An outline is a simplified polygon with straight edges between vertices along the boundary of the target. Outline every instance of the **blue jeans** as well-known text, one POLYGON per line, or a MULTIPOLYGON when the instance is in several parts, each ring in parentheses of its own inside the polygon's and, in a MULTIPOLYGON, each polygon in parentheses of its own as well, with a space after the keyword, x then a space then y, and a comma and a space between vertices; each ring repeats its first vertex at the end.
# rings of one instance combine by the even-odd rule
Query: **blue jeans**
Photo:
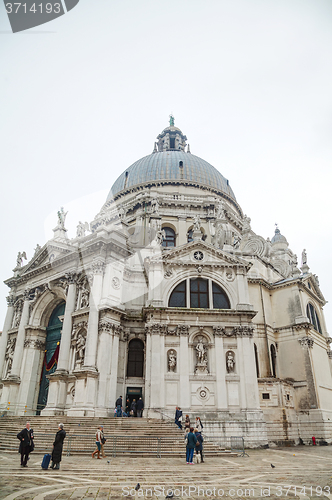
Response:
POLYGON ((119 404, 117 407, 117 417, 121 417, 122 415, 121 407, 119 404))
POLYGON ((193 448, 188 448, 187 446, 186 451, 186 460, 187 462, 191 462, 191 463, 193 462, 193 458, 194 450, 193 448))

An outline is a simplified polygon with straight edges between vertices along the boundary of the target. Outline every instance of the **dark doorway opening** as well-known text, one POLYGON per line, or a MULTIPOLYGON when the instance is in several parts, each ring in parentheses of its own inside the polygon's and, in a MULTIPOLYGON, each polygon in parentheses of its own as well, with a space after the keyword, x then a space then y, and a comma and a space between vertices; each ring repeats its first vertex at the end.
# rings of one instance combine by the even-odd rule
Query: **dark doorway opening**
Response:
POLYGON ((127 387, 125 403, 124 408, 128 407, 127 406, 127 400, 129 400, 129 408, 130 410, 130 406, 134 399, 136 400, 136 404, 140 397, 142 397, 142 387, 127 387))

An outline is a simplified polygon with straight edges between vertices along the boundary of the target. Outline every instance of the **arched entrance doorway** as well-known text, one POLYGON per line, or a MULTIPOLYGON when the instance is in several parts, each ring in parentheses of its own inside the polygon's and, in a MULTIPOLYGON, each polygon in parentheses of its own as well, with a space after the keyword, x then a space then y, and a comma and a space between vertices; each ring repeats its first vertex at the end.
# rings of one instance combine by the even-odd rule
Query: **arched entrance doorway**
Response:
POLYGON ((47 403, 49 384, 49 382, 46 376, 52 373, 56 370, 61 336, 62 323, 58 317, 64 315, 65 307, 65 302, 61 302, 54 310, 50 318, 46 331, 46 344, 43 364, 37 406, 37 414, 39 414, 45 407, 47 403))
POLYGON ((139 386, 139 381, 136 379, 143 378, 144 364, 144 343, 139 339, 133 339, 129 342, 128 351, 127 374, 127 383, 133 378, 136 380, 132 381, 138 385, 127 387, 126 392, 126 399, 124 403, 124 407, 128 406, 127 405, 127 401, 129 400, 129 407, 135 398, 136 403, 141 396, 142 398, 142 386, 139 386))

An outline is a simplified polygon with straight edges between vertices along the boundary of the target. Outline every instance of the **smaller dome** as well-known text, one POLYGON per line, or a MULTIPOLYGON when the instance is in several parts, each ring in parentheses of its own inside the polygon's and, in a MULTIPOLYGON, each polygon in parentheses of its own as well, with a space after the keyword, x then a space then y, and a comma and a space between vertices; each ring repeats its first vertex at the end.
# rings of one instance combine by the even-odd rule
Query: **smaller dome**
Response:
POLYGON ((274 244, 283 243, 287 245, 288 247, 288 243, 287 240, 280 232, 279 228, 276 228, 275 230, 275 234, 271 240, 271 244, 273 245, 274 244))

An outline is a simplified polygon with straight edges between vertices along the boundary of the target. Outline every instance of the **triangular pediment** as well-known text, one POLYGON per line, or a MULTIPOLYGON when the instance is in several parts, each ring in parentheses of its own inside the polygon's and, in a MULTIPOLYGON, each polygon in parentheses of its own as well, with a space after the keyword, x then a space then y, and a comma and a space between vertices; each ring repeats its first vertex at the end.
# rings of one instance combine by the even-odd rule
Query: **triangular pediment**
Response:
POLYGON ((55 243, 47 243, 37 252, 35 254, 28 264, 26 265, 22 274, 23 275, 42 267, 72 252, 73 248, 63 244, 59 243, 55 243))
MULTIPOLYGON (((168 249, 163 249, 162 254, 162 261, 166 264, 170 265, 175 264, 181 264, 186 265, 190 264, 194 265, 215 266, 240 267, 245 268, 249 270, 252 265, 251 263, 238 256, 216 248, 212 245, 208 244, 201 240, 194 241, 181 246, 168 249)), ((155 258, 153 256, 150 260, 151 263, 155 259, 160 261, 160 256, 155 258)))
POLYGON ((311 292, 313 294, 321 301, 325 302, 326 304, 326 301, 322 293, 319 285, 318 278, 314 275, 310 273, 308 276, 303 278, 303 282, 308 288, 311 292))

